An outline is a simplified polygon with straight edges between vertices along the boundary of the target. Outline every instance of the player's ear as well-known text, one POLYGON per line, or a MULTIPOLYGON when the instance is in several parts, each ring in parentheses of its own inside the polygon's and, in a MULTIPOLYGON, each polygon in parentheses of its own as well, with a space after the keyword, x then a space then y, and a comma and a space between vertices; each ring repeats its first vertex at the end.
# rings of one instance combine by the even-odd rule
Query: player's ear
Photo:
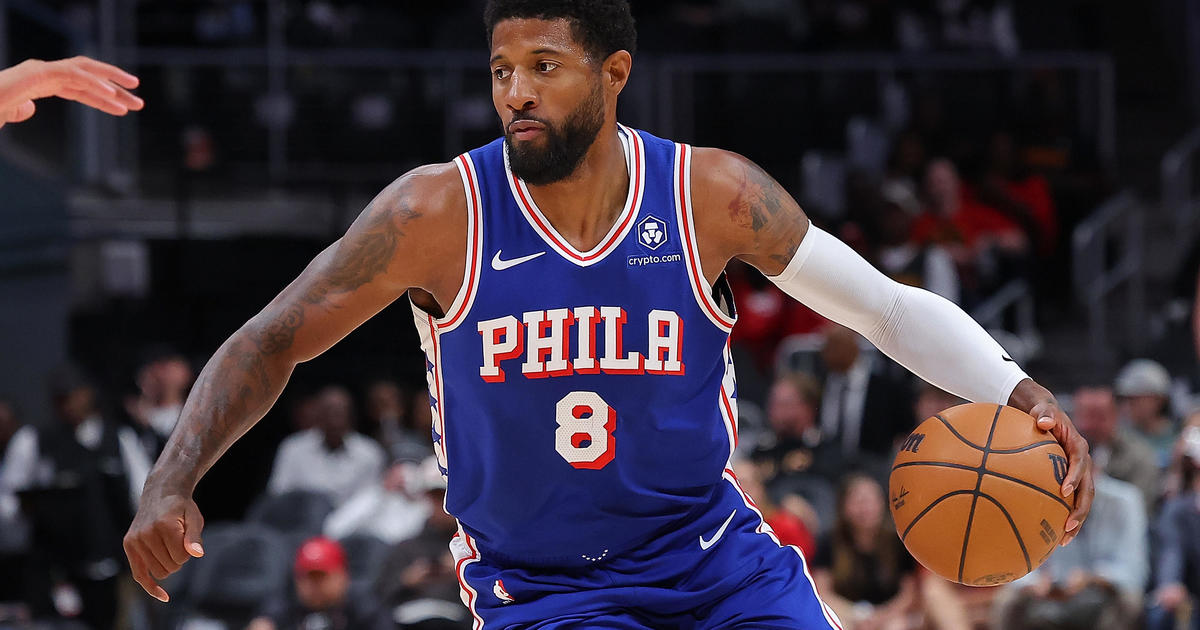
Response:
POLYGON ((632 58, 629 52, 624 50, 619 50, 608 56, 602 64, 602 74, 606 89, 610 89, 619 94, 623 89, 629 78, 632 66, 632 58))

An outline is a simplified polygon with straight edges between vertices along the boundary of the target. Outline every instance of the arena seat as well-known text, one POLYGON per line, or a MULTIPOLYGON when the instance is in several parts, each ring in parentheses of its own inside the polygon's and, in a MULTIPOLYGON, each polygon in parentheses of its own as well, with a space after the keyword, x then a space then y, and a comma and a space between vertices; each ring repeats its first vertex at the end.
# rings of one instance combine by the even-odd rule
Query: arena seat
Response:
POLYGON ((334 506, 329 498, 323 494, 317 492, 297 490, 276 495, 264 494, 250 508, 247 515, 247 522, 257 523, 281 532, 292 534, 316 535, 321 533, 324 520, 332 511, 334 506))

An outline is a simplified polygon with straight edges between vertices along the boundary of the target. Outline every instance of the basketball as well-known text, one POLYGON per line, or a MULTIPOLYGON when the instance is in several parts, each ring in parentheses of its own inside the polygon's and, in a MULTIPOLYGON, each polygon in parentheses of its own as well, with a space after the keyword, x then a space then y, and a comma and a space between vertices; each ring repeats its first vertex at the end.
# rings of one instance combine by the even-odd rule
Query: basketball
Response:
POLYGON ((1047 559, 1059 543, 1074 497, 1062 498, 1060 488, 1067 472, 1067 458, 1053 435, 1037 428, 1033 417, 1016 409, 996 404, 972 403, 955 406, 925 420, 903 441, 891 471, 889 487, 890 507, 900 538, 914 558, 931 571, 951 581, 972 586, 989 586, 1007 583, 1026 575, 1047 559))

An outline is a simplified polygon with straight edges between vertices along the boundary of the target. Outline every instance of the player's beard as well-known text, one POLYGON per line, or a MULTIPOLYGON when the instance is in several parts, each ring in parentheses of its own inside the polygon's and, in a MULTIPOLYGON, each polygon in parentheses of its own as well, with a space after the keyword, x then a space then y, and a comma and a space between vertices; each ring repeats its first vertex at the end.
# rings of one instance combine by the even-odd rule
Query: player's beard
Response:
POLYGON ((567 179, 576 171, 597 137, 604 122, 604 105, 601 87, 598 81, 590 95, 574 110, 570 113, 559 127, 547 121, 528 116, 518 116, 514 120, 535 120, 545 125, 543 146, 535 146, 536 141, 514 143, 510 132, 505 132, 505 143, 510 167, 513 173, 530 185, 546 185, 567 179))

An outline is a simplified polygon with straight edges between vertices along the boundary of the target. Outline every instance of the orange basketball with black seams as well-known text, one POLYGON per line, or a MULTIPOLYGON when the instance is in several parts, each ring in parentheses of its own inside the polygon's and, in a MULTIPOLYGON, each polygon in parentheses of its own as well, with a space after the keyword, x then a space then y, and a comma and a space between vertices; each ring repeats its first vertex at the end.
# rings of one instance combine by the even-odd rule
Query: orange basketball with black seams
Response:
POLYGON ((953 407, 925 420, 904 440, 892 468, 889 486, 889 504, 898 533, 909 551, 923 566, 946 579, 973 586, 989 586, 1011 582, 1038 567, 1057 547, 1075 497, 1062 498, 1060 488, 1068 467, 1065 453, 1052 435, 1037 428, 1033 417, 1016 409, 996 404, 972 403, 953 407))

